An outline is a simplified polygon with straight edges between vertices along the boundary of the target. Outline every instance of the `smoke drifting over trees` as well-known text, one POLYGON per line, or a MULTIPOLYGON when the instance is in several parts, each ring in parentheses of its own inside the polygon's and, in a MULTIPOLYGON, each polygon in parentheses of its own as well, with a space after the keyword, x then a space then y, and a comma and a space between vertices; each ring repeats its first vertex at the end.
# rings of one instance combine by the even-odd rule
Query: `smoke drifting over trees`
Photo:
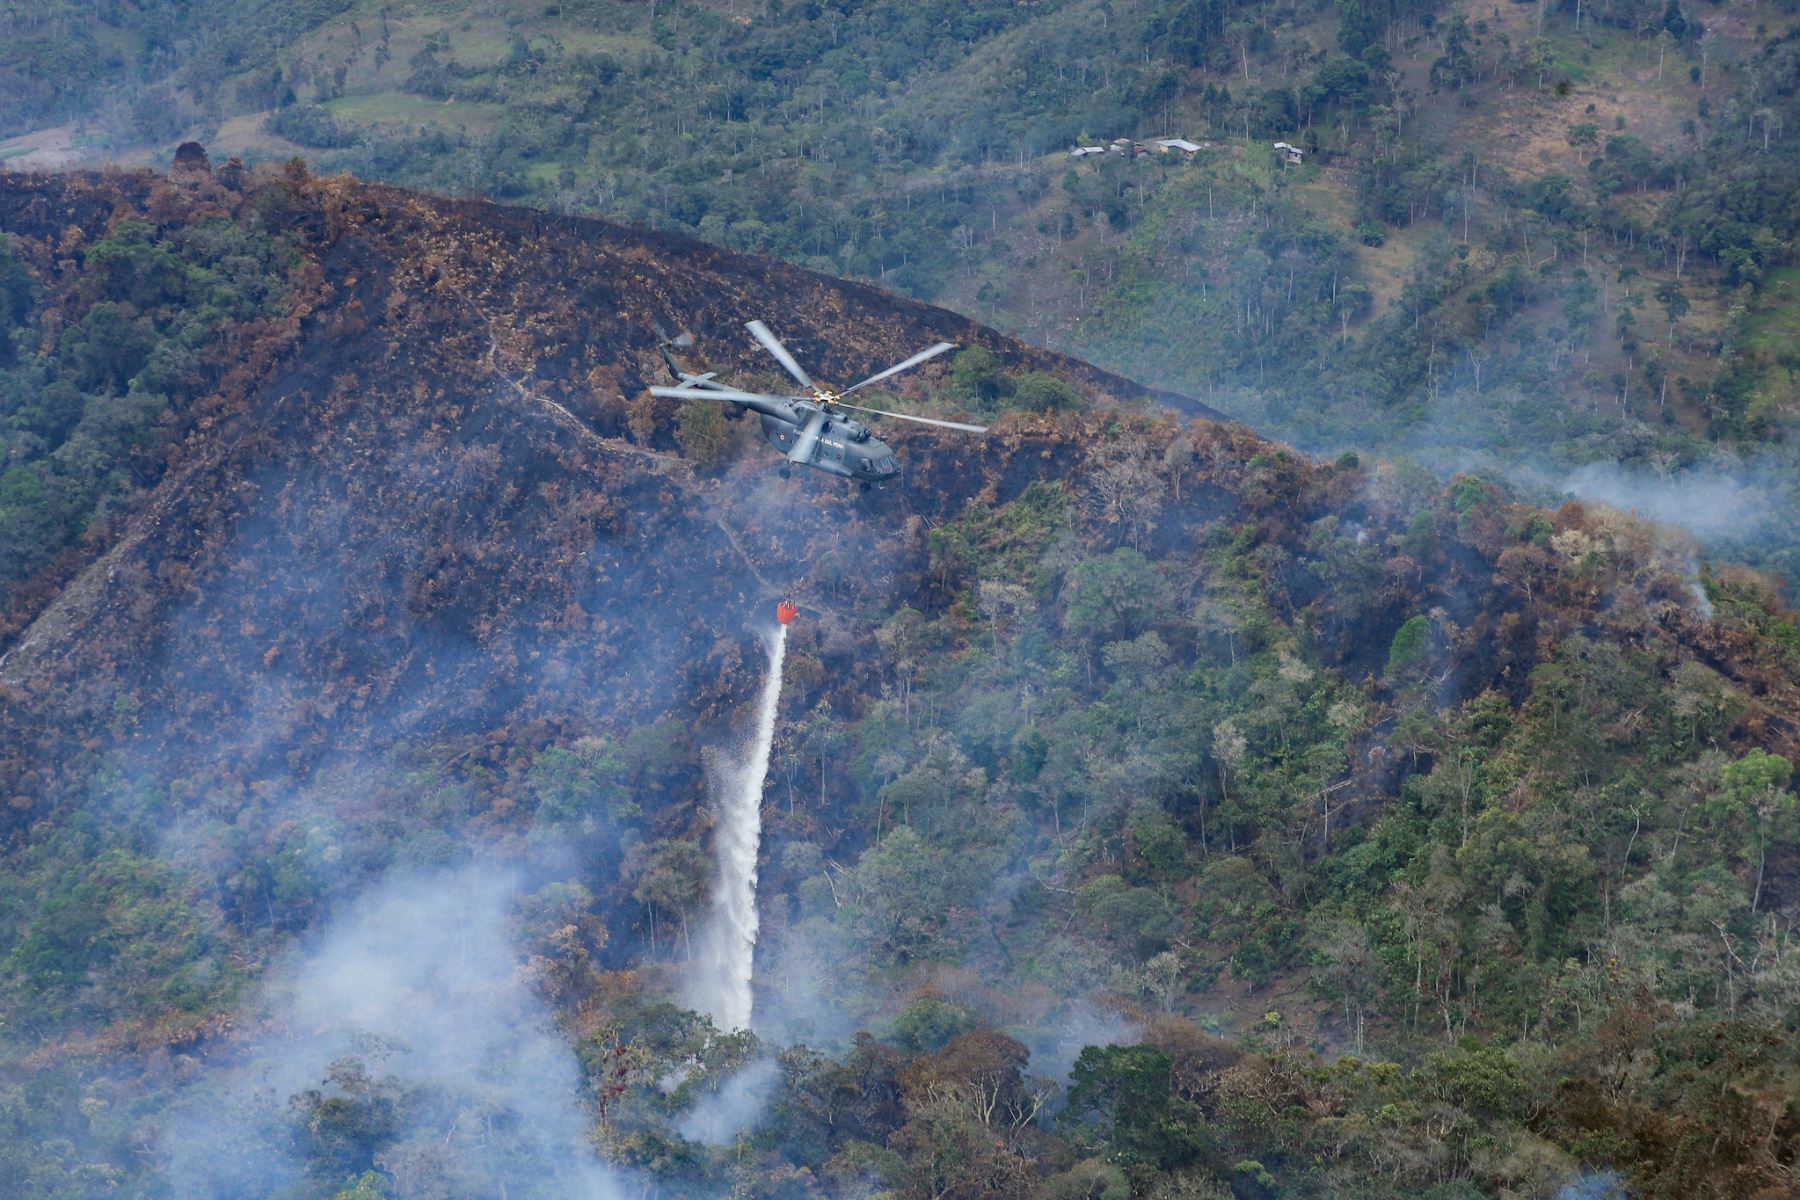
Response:
POLYGON ((556 1032, 512 927, 522 901, 502 871, 467 867, 428 875, 390 874, 267 973, 260 991, 237 1017, 241 1026, 274 1030, 232 1044, 228 1064, 212 1063, 177 1095, 157 1148, 171 1194, 218 1198, 295 1193, 337 1183, 358 1164, 370 1163, 397 1195, 498 1195, 613 1200, 628 1193, 618 1174, 602 1165, 589 1137, 581 1073, 572 1047, 556 1032))
POLYGON ((1295 453, 1234 425, 1151 405, 1127 382, 879 292, 659 235, 226 163, 206 173, 0 179, 0 225, 30 285, 17 340, 46 381, 130 397, 150 359, 118 388, 60 340, 133 284, 101 269, 134 220, 137 253, 207 272, 210 246, 245 244, 244 278, 280 268, 270 310, 224 322, 195 354, 228 370, 171 398, 151 437, 124 445, 107 503, 9 594, 0 673, 2 1171, 47 1195, 224 1195, 288 1184, 303 1197, 608 1191, 616 1178, 682 1195, 1248 1195, 1536 1191, 1613 1169, 1660 1195, 1741 1194, 1782 1186, 1796 1150, 1781 1116, 1792 1060, 1793 763, 1800 754, 1800 630, 1766 577, 1721 565, 1697 575, 1661 529, 1596 505, 1532 506, 1489 477, 1295 453), (652 318, 682 313, 712 365, 751 380, 764 369, 737 323, 779 309, 822 376, 852 379, 942 336, 993 353, 929 368, 886 402, 992 420, 984 443, 895 430, 904 486, 848 497, 824 478, 777 479, 758 450, 701 467, 680 455, 675 412, 641 402, 658 365, 652 318), (681 1002, 714 890, 703 748, 730 745, 772 677, 751 627, 788 593, 808 610, 789 635, 764 790, 754 1033, 724 1030, 681 1002))

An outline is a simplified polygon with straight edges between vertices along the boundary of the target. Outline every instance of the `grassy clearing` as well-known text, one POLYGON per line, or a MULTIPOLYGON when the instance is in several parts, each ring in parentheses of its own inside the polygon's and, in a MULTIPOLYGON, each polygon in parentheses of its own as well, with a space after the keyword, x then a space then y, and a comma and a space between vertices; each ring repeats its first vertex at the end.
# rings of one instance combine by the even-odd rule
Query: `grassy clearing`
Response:
POLYGON ((256 112, 232 117, 224 121, 210 138, 204 139, 209 153, 215 162, 234 155, 250 159, 285 158, 295 156, 307 158, 316 152, 268 132, 263 125, 268 113, 256 112))
POLYGON ((1378 315, 1386 311, 1399 297, 1412 278, 1416 264, 1432 234, 1441 227, 1435 222, 1420 221, 1411 226, 1387 231, 1386 239, 1381 246, 1358 246, 1357 259, 1363 270, 1363 278, 1371 293, 1374 313, 1378 315))
POLYGON ((594 53, 633 54, 654 47, 650 39, 638 35, 585 29, 560 23, 551 17, 513 22, 485 21, 465 21, 460 28, 444 28, 451 45, 450 57, 469 67, 495 67, 503 63, 510 54, 514 37, 522 37, 535 48, 554 41, 566 53, 594 53))
POLYGON ((1800 268, 1788 267, 1771 271, 1766 278, 1747 321, 1742 346, 1760 368, 1755 386, 1756 407, 1779 411, 1791 411, 1800 406, 1800 268))
MULTIPOLYGON (((523 37, 534 49, 548 50, 553 60, 562 56, 607 53, 624 60, 655 49, 654 43, 640 32, 589 28, 553 17, 512 15, 505 18, 472 15, 467 3, 412 4, 407 12, 389 13, 387 54, 381 57, 374 52, 382 25, 377 6, 371 5, 325 24, 293 48, 293 62, 302 78, 329 79, 341 71, 343 95, 332 104, 372 99, 381 108, 380 96, 401 91, 414 70, 413 61, 430 39, 440 35, 448 41, 448 50, 440 52, 440 59, 480 71, 502 66, 511 52, 514 36, 523 37)), ((421 122, 415 112, 413 118, 379 117, 396 123, 443 124, 438 121, 421 122)), ((309 83, 300 88, 302 101, 315 101, 317 88, 309 83)))
POLYGON ((1350 182, 1337 172, 1326 172, 1309 165, 1305 170, 1309 176, 1293 186, 1293 191, 1307 210, 1343 237, 1353 238, 1355 219, 1355 199, 1350 182))
POLYGON ((1754 311, 1748 320, 1743 345, 1750 353, 1788 360, 1800 359, 1800 267, 1785 267, 1770 271, 1757 298, 1754 311))
POLYGON ((462 129, 473 132, 492 128, 505 113, 504 106, 455 100, 443 101, 399 91, 385 91, 341 98, 327 102, 325 106, 340 119, 359 125, 399 125, 415 128, 462 129))
POLYGON ((540 32, 542 36, 553 37, 570 53, 610 53, 618 55, 631 54, 654 48, 654 44, 649 38, 635 34, 606 33, 574 29, 560 30, 549 21, 540 32))
POLYGON ((1535 176, 1555 170, 1585 180, 1588 162, 1601 152, 1606 137, 1622 132, 1642 137, 1664 155, 1695 147, 1683 124, 1695 118, 1701 89, 1689 79, 1689 60, 1677 45, 1589 23, 1579 33, 1565 14, 1554 15, 1540 24, 1536 8, 1468 3, 1463 12, 1472 25, 1485 23, 1489 33, 1478 38, 1479 54, 1494 54, 1496 37, 1504 35, 1515 48, 1541 43, 1550 56, 1540 80, 1532 73, 1517 82, 1483 82, 1466 94, 1435 92, 1410 123, 1410 133, 1441 153, 1458 153, 1462 147, 1478 147, 1481 158, 1521 174, 1535 176), (1594 124, 1598 138, 1592 145, 1573 146, 1567 140, 1571 127, 1594 124))

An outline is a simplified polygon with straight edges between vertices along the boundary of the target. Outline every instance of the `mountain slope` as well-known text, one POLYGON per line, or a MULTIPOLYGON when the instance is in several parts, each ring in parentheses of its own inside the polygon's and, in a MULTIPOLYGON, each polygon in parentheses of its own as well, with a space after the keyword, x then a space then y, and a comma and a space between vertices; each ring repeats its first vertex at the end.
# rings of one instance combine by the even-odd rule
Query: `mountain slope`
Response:
MULTIPOLYGON (((383 660, 367 721, 349 714, 351 727, 391 723, 414 700, 408 682, 425 677, 454 692, 474 724, 519 705, 521 681, 483 707, 431 652, 444 638, 484 640, 510 625, 600 629, 638 624, 633 608, 654 603, 656 616, 634 634, 636 666, 691 659, 696 630, 716 625, 721 603, 768 597, 804 577, 838 508, 828 503, 782 535, 750 472, 729 494, 667 453, 671 411, 641 392, 666 373, 655 353, 655 320, 686 324, 715 352, 710 365, 745 380, 769 375, 740 318, 764 313, 820 376, 850 378, 939 338, 993 345, 1016 368, 1053 366, 1100 401, 1135 402, 1142 390, 1074 361, 1005 341, 952 315, 763 260, 739 258, 678 238, 301 176, 263 184, 258 201, 303 224, 308 278, 285 336, 300 348, 277 369, 187 413, 179 466, 117 526, 115 540, 50 610, 14 638, 4 669, 10 685, 61 693, 71 716, 108 675, 158 711, 235 711, 241 703, 335 714, 338 703, 296 697, 330 685, 352 651, 323 649, 311 619, 285 629, 279 611, 301 592, 327 614, 346 604, 376 625, 339 630, 354 641, 384 629, 354 657, 383 660), (245 653, 255 630, 263 666, 227 680, 183 673, 210 658, 162 626, 196 582, 205 578, 208 613, 175 632, 237 630, 231 642, 245 653), (625 439, 631 411, 659 412, 664 433, 640 448, 625 439), (403 539, 386 534, 391 504, 432 497, 403 539), (635 562, 634 547, 691 546, 691 560, 635 562), (597 530, 615 544, 599 562, 582 561, 597 530), (728 595, 710 596, 697 580, 746 579, 728 595), (303 529, 257 516, 271 505, 308 523, 303 529), (575 582, 590 567, 610 583, 575 582), (243 558, 214 575, 221 554, 243 558)), ((96 240, 119 214, 90 200, 113 185, 83 179, 12 179, 5 194, 5 227, 27 247, 73 228, 96 240)), ((181 188, 132 177, 122 185, 149 212, 188 201, 181 188)), ((553 657, 597 686, 621 668, 603 657, 576 667, 567 648, 553 657)), ((895 503, 879 495, 850 509, 877 519, 895 503)), ((942 446, 963 463, 983 447, 942 446)), ((203 175, 184 185, 203 192, 221 186, 203 175)))
MULTIPOLYGON (((1596 507, 1538 511, 1472 475, 1446 488, 1416 468, 1308 460, 1233 425, 1148 405, 1133 384, 880 291, 659 234, 283 170, 208 169, 191 156, 172 175, 0 176, 0 228, 30 284, 13 340, 34 399, 74 386, 85 434, 159 380, 168 403, 115 452, 140 465, 42 574, 8 594, 0 712, 7 868, 0 896, 1 1071, 36 1100, 8 1105, 0 1163, 73 1196, 117 1177, 141 1194, 169 1194, 163 1109, 288 1032, 286 955, 365 918, 362 898, 417 867, 489 859, 512 873, 511 950, 579 1057, 589 1125, 610 1158, 694 1192, 748 1174, 773 1195, 942 1188, 1074 1196, 1091 1186, 1367 1196, 1453 1184, 1491 1195, 1607 1167, 1660 1194, 1747 1194, 1791 1172, 1792 981, 1779 952, 1800 887, 1791 834, 1800 634, 1763 580, 1737 568, 1699 574, 1684 539, 1596 507), (780 594, 799 597, 766 814, 758 1032, 782 1054, 767 1125, 727 1153, 680 1132, 741 1051, 668 1006, 688 965, 683 932, 707 904, 705 769, 757 686, 756 628, 780 594), (852 379, 940 337, 992 350, 920 372, 909 403, 1000 407, 988 440, 895 429, 905 479, 862 497, 813 472, 780 481, 771 455, 735 423, 707 442, 641 393, 659 371, 652 320, 689 325, 709 365, 742 380, 774 378, 739 322, 762 315, 821 376, 852 379), (280 268, 285 288, 206 331, 182 322, 227 261, 280 268), (1017 408, 1031 371, 1054 374, 1078 393, 1074 412, 1017 408), (1006 1097, 984 1111, 957 1098, 985 1078, 1006 1097), (1041 1113, 1028 1097, 1046 1073, 1068 1083, 1041 1113), (189 370, 157 373, 177 342, 195 349, 189 370)), ((277 1130, 307 1163, 303 1195, 356 1194, 441 1104, 375 1059, 275 1097, 277 1130)), ((473 1171, 452 1125, 420 1139, 473 1171)))
POLYGON ((1776 4, 1569 3, 1500 6, 1456 0, 1380 4, 1061 0, 1036 4, 825 3, 795 6, 578 0, 538 7, 444 4, 172 5, 149 1, 93 14, 48 2, 0 15, 2 132, 62 121, 0 145, 0 158, 49 165, 72 156, 163 160, 187 136, 256 161, 302 154, 327 170, 657 225, 841 275, 864 277, 1144 380, 1194 395, 1308 450, 1409 454, 1445 475, 1472 465, 1503 473, 1547 504, 1569 494, 1633 506, 1690 529, 1707 553, 1796 576, 1793 355, 1797 48, 1791 12, 1776 4), (1206 143, 1190 162, 1170 154, 1069 159, 1070 145, 1172 135, 1206 143), (1301 165, 1272 150, 1278 140, 1304 147, 1301 165))

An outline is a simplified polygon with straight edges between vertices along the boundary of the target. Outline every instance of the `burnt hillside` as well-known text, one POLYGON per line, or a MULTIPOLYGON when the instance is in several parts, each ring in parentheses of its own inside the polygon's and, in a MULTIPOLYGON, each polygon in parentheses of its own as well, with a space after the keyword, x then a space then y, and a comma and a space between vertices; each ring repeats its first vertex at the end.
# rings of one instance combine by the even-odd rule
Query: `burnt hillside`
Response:
MULTIPOLYGON (((4 667, 12 717, 76 730, 129 695, 151 713, 268 723, 267 752, 320 754, 325 736, 408 720, 439 732, 552 711, 541 692, 548 671, 562 690, 648 713, 671 700, 643 680, 670 663, 693 664, 687 690, 707 712, 707 660, 718 640, 779 590, 826 591, 840 603, 893 580, 893 552, 916 502, 900 494, 853 499, 821 477, 780 486, 754 457, 725 478, 700 478, 672 452, 670 412, 642 390, 665 379, 652 328, 657 319, 693 330, 710 367, 740 379, 768 375, 770 364, 740 328, 751 315, 766 315, 821 377, 854 377, 937 339, 990 345, 1010 368, 1055 370, 1101 403, 1133 404, 1144 390, 1084 364, 1008 340, 950 313, 767 260, 734 255, 679 237, 300 174, 257 180, 233 169, 178 175, 4 176, 0 226, 47 276, 75 269, 67 254, 130 217, 181 224, 244 208, 300 235, 295 313, 261 333, 256 356, 181 415, 166 475, 85 546, 86 561, 55 563, 66 588, 52 603, 23 588, 4 667), (627 427, 634 406, 662 429, 635 445, 627 427), (859 540, 886 542, 890 553, 862 559, 859 540), (831 564, 854 556, 875 573, 862 576, 831 564)), ((1045 434, 1015 436, 996 447, 938 445, 931 507, 950 512, 987 484, 984 458, 1002 465, 1045 434)))
MULTIPOLYGON (((798 598, 768 786, 757 1004, 790 1042, 878 1027, 898 1050, 859 1041, 862 1116, 762 1150, 768 1171, 810 1174, 850 1143, 879 1145, 915 1181, 935 1180, 918 1112, 947 1030, 1040 1031, 1098 996, 1183 1060, 1150 1128, 1120 1109, 1105 1146, 1029 1121, 969 1141, 1018 1197, 1083 1156, 1227 1178, 1246 1161, 1330 1193, 1509 1172, 1471 1151, 1467 1120, 1683 1189, 1696 1175, 1768 1185, 1795 1156, 1774 1083, 1742 1064, 1702 1087, 1711 1019, 1744 1046, 1777 1036, 1792 984, 1737 952, 1800 907, 1800 866, 1785 828, 1800 707, 1800 632, 1775 591, 1754 572, 1699 564, 1690 543, 1629 516, 1576 504, 1545 512, 1472 475, 1444 483, 1407 465, 1312 461, 1188 404, 882 292, 661 235, 283 170, 258 174, 188 161, 169 175, 0 176, 9 383, 0 533, 50 546, 8 580, 0 631, 0 995, 22 1016, 0 1033, 0 1074, 55 1091, 0 1154, 69 1136, 50 1112, 89 1112, 67 1064, 149 1097, 200 1057, 253 1053, 231 1014, 291 938, 331 920, 388 873, 488 854, 556 897, 516 953, 582 1058, 585 1086, 619 1105, 590 1116, 631 1155, 672 1115, 654 1082, 684 1053, 666 1003, 708 896, 706 770, 754 691, 774 599, 798 598), (681 411, 644 395, 660 372, 653 322, 689 327, 707 366, 746 383, 774 377, 740 324, 761 315, 822 378, 856 379, 939 338, 992 349, 1002 385, 1046 371, 1074 389, 1064 412, 999 407, 986 439, 892 428, 904 476, 866 496, 814 471, 784 481, 746 423, 730 421, 710 466, 686 452, 681 411), (1464 1114, 1382 1133, 1408 1143, 1332 1149, 1242 1117, 1276 1093, 1298 1121, 1378 1121, 1391 1087, 1464 1114), (1605 1085, 1616 1045, 1594 1006, 1679 1044, 1627 1094, 1605 1085), (1303 1054, 1350 1048, 1395 1056, 1378 1090, 1303 1054), (1474 1097, 1432 1055, 1452 1046, 1510 1082, 1474 1097), (1201 1014, 1242 1043, 1226 1051, 1189 1022, 1201 1014), (1504 1056, 1526 1034, 1556 1053, 1504 1056)), ((123 1107, 84 1126, 84 1154, 139 1172, 145 1133, 123 1107)), ((325 1154, 317 1194, 348 1185, 381 1154, 379 1130, 325 1154)), ((951 410, 954 368, 939 361, 908 379, 901 398, 951 410)), ((795 1112, 810 1078, 782 1077, 795 1112)), ((1016 1075, 1025 1044, 996 1049, 1016 1075)))
MULTIPOLYGON (((583 723, 678 709, 717 719, 732 707, 740 629, 779 593, 815 603, 840 642, 868 637, 855 619, 905 601, 930 612, 954 600, 954 580, 929 570, 926 527, 957 518, 971 502, 1001 507, 1037 479, 1079 488, 1093 472, 1134 454, 1154 459, 1155 513, 1116 486, 1091 514, 1116 531, 1140 521, 1153 554, 1192 555, 1209 523, 1249 519, 1289 563, 1274 574, 1289 616, 1315 605, 1326 658, 1363 674, 1378 670, 1405 610, 1443 603, 1459 627, 1452 699, 1506 678, 1517 688, 1533 654, 1532 630, 1586 627, 1623 600, 1586 586, 1582 616, 1532 605, 1476 546, 1445 545, 1434 563, 1389 561, 1381 587, 1403 607, 1343 609, 1329 574, 1306 562, 1305 531, 1328 514, 1368 535, 1413 517, 1374 497, 1359 468, 1320 469, 1233 428, 1203 424, 1183 437, 1184 461, 1164 452, 1181 427, 1142 408, 1145 390, 1072 359, 1022 345, 939 308, 674 236, 286 170, 254 177, 231 165, 218 172, 2 177, 0 225, 46 279, 74 271, 83 247, 126 219, 179 226, 237 212, 298 235, 292 312, 233 335, 216 389, 173 418, 166 473, 56 566, 66 586, 49 601, 21 592, 3 667, 15 830, 32 820, 55 770, 84 770, 82 756, 59 753, 105 727, 167 755, 213 744, 193 734, 224 721, 252 728, 250 763, 294 771, 395 736, 457 736, 520 720, 583 723), (889 430, 909 465, 904 485, 863 498, 812 472, 785 483, 754 449, 725 472, 698 473, 675 451, 671 408, 643 394, 663 373, 652 326, 658 320, 692 329, 707 366, 735 379, 772 379, 774 368, 740 328, 750 315, 770 316, 801 359, 824 378, 855 378, 934 339, 990 346, 1010 370, 1051 369, 1100 406, 1144 413, 1149 433, 1120 441, 1117 422, 1007 415, 990 441, 889 430)), ((1651 596, 1704 648, 1721 635, 1685 624, 1679 580, 1650 576, 1651 596)), ((876 664, 840 645, 850 693, 876 664)), ((1161 395, 1162 410, 1209 415, 1193 401, 1161 395)), ((934 363, 907 386, 928 388, 944 369, 934 363)), ((227 738, 235 770, 245 746, 227 738)))

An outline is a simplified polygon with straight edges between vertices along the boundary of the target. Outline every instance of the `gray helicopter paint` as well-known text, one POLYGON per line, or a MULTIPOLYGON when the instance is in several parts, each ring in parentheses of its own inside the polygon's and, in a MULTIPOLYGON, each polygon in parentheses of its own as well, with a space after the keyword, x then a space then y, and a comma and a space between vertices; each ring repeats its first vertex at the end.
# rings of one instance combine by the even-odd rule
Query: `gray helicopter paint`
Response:
POLYGON ((843 403, 842 396, 888 378, 956 347, 942 341, 836 394, 814 383, 776 336, 758 320, 745 327, 812 396, 792 395, 785 397, 742 391, 717 382, 715 373, 694 374, 683 369, 671 352, 671 347, 692 345, 691 334, 671 338, 657 322, 658 348, 677 386, 649 388, 652 395, 668 398, 706 397, 742 406, 758 414, 765 438, 782 453, 788 464, 807 465, 867 486, 899 476, 900 466, 894 451, 843 410, 876 412, 889 418, 975 433, 987 433, 985 427, 843 403))
MULTIPOLYGON (((828 421, 807 464, 844 478, 866 481, 881 481, 895 476, 900 468, 893 450, 858 422, 834 418, 828 421)), ((761 427, 767 440, 785 455, 793 448, 799 436, 801 425, 771 414, 760 414, 761 427)))

